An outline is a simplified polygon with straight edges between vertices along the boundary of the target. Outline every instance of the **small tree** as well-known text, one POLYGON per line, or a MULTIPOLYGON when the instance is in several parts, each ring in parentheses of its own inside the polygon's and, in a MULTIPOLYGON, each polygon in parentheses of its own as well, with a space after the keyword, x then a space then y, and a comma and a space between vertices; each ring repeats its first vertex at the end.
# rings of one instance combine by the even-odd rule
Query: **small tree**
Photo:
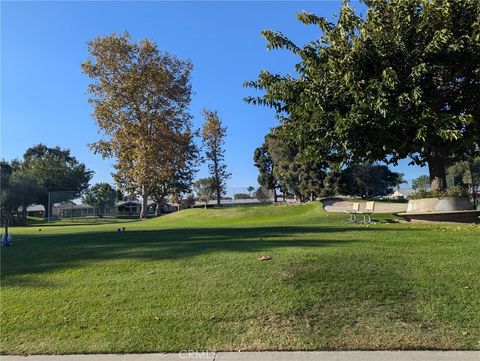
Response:
POLYGON ((216 190, 215 186, 215 182, 213 178, 203 178, 196 181, 193 185, 193 190, 196 195, 199 202, 204 203, 205 210, 209 201, 215 198, 216 190))
POLYGON ((99 209, 99 214, 102 215, 105 213, 107 207, 111 207, 115 206, 117 199, 117 192, 110 184, 106 183, 97 183, 88 190, 87 190, 83 200, 84 203, 90 205, 99 209))
POLYGON ((337 179, 337 190, 339 194, 346 195, 359 196, 363 198, 385 196, 392 193, 393 189, 405 181, 403 179, 403 174, 390 171, 386 165, 379 165, 364 163, 366 164, 352 165, 342 170, 337 179))
POLYGON ((417 190, 415 191, 423 190, 427 191, 430 187, 430 177, 426 175, 422 175, 412 180, 412 189, 417 190))
POLYGON ((224 162, 224 157, 225 151, 223 147, 225 140, 227 128, 222 126, 222 123, 216 111, 211 111, 207 109, 203 109, 203 116, 205 120, 202 134, 203 138, 203 142, 206 149, 206 157, 210 160, 209 169, 216 195, 217 205, 221 205, 221 197, 225 192, 226 182, 232 174, 228 172, 226 164, 224 162))
POLYGON ((193 194, 189 194, 184 198, 183 198, 181 203, 184 208, 192 208, 195 204, 195 197, 193 194))
POLYGON ((250 187, 247 187, 247 190, 249 193, 250 198, 252 196, 252 192, 256 189, 252 186, 248 186, 250 187))
POLYGON ((256 199, 260 201, 261 203, 265 203, 270 199, 268 189, 267 189, 264 187, 260 187, 256 190, 255 195, 256 199))
POLYGON ((167 53, 161 52, 152 41, 145 39, 137 43, 131 41, 129 34, 119 35, 114 34, 103 37, 98 37, 88 43, 89 59, 82 64, 82 71, 93 80, 88 89, 90 96, 89 102, 93 104, 96 121, 103 134, 102 139, 92 145, 93 150, 105 157, 116 157, 114 180, 130 195, 143 197, 140 218, 148 217, 147 201, 157 183, 164 183, 166 179, 171 179, 179 167, 183 167, 184 159, 183 144, 191 139, 189 106, 191 93, 190 75, 192 68, 192 64, 167 53))
POLYGON ((248 194, 244 193, 236 193, 233 198, 237 200, 238 198, 238 200, 243 199, 249 199, 252 197, 248 194))
POLYGON ((467 191, 472 196, 474 203, 475 208, 477 204, 477 198, 478 188, 480 184, 480 158, 470 159, 472 160, 466 161, 458 162, 451 166, 447 170, 447 174, 451 182, 448 186, 453 186, 462 188, 467 191))

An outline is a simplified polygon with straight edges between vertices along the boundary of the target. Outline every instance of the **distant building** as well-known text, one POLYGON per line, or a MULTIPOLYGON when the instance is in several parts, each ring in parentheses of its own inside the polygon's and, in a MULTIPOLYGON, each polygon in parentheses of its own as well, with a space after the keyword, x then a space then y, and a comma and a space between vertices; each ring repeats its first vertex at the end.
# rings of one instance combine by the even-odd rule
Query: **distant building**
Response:
MULTIPOLYGON (((71 200, 52 204, 52 212, 51 216, 56 219, 78 217, 94 217, 100 215, 110 217, 119 215, 124 216, 139 216, 140 214, 142 201, 132 200, 118 202, 117 205, 106 207, 99 212, 99 209, 90 205, 75 202, 71 200)), ((46 215, 45 209, 43 205, 32 205, 27 208, 27 216, 34 217, 45 217, 46 215)), ((175 205, 167 204, 162 205, 161 213, 169 213, 179 210, 175 205)), ((157 204, 150 199, 147 204, 147 211, 149 215, 155 215, 157 204)))
POLYGON ((45 209, 43 205, 32 205, 27 207, 27 216, 30 217, 39 217, 44 218, 46 214, 45 209))
POLYGON ((410 188, 406 189, 399 189, 395 190, 392 194, 388 196, 388 198, 393 199, 409 199, 416 191, 413 189, 410 188))

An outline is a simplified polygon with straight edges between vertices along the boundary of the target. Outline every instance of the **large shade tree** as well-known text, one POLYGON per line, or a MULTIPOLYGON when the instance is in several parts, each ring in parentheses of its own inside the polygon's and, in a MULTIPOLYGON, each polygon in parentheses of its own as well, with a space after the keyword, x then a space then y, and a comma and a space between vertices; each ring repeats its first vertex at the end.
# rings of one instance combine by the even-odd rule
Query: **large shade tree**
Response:
POLYGON ((192 136, 189 108, 191 93, 190 77, 192 64, 167 53, 160 51, 152 41, 145 39, 137 43, 132 41, 128 33, 122 35, 113 34, 105 37, 98 37, 88 43, 89 59, 82 64, 83 72, 94 81, 89 85, 90 101, 94 107, 94 116, 103 136, 99 141, 92 145, 94 150, 103 156, 116 158, 114 179, 121 188, 132 196, 142 196, 141 219, 147 216, 147 200, 158 187, 169 179, 174 179, 174 174, 191 164, 185 159, 184 144, 192 141, 192 136))
POLYGON ((246 98, 248 102, 274 107, 288 136, 283 140, 300 145, 304 157, 324 159, 335 165, 368 161, 382 161, 395 164, 401 159, 408 158, 416 165, 428 165, 432 190, 444 189, 446 185, 446 169, 448 165, 479 153, 480 125, 480 2, 476 0, 366 0, 367 12, 365 18, 357 16, 347 0, 343 3, 336 23, 309 13, 298 13, 298 19, 306 24, 319 26, 320 37, 300 48, 280 32, 263 31, 269 48, 285 48, 301 58, 296 67, 297 77, 274 74, 267 71, 260 73, 258 80, 245 84, 266 91, 263 96, 246 98))

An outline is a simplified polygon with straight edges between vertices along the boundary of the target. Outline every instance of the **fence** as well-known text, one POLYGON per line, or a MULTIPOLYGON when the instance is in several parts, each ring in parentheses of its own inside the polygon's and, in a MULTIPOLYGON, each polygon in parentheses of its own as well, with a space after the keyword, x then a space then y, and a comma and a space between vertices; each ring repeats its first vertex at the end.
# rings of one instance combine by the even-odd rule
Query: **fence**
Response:
POLYGON ((56 192, 49 192, 49 200, 48 205, 49 211, 47 212, 48 218, 48 222, 59 221, 82 222, 86 221, 107 222, 117 221, 118 217, 118 200, 102 201, 95 205, 84 204, 80 198, 78 192, 70 191, 58 191, 56 192))

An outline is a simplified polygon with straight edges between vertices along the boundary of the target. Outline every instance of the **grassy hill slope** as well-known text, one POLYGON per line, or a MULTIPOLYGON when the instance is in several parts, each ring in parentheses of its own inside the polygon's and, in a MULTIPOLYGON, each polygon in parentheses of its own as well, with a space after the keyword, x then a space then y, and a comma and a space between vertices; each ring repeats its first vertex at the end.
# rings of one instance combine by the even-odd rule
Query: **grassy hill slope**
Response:
POLYGON ((122 224, 37 226, 13 229, 14 247, 2 249, 2 295, 0 352, 7 353, 147 352, 191 350, 408 349, 480 349, 480 270, 480 227, 476 225, 464 226, 392 224, 385 223, 368 226, 348 224, 345 214, 325 213, 318 202, 299 206, 266 206, 219 209, 191 209, 149 220, 122 224), (261 262, 256 259, 262 255, 271 255, 272 261, 261 262), (115 232, 118 226, 126 226, 126 232, 115 232))

